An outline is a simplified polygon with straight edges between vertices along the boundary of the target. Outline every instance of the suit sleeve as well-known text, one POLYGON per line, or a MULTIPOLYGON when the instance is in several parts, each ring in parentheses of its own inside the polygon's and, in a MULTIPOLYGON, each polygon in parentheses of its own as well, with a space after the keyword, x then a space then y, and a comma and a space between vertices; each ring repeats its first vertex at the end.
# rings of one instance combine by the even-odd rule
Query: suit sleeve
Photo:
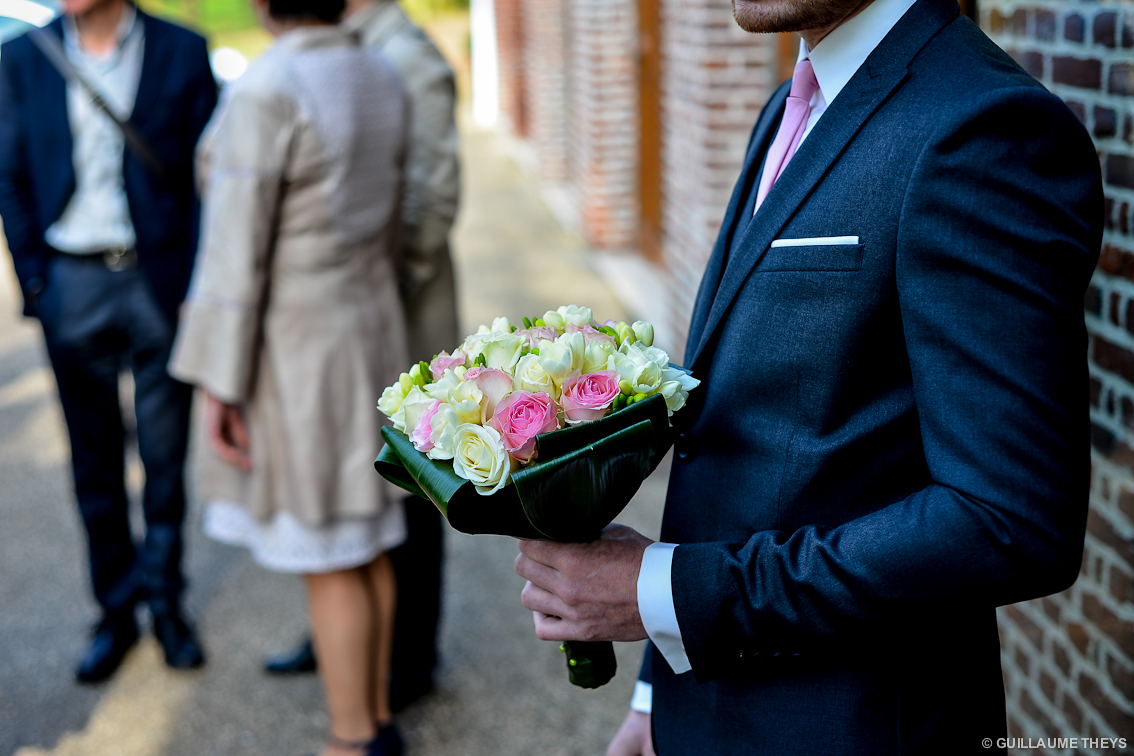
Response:
POLYGON ((296 119, 292 103, 284 97, 250 91, 234 91, 219 113, 215 131, 199 149, 206 150, 207 171, 202 218, 202 239, 169 370, 178 379, 201 386, 225 402, 240 403, 248 399, 255 374, 263 306, 266 300, 272 253, 286 168, 296 119))
MULTIPOLYGON (((196 72, 193 79, 194 85, 190 98, 189 109, 189 144, 195 149, 216 107, 218 96, 218 88, 212 73, 208 55, 207 45, 204 39, 197 39, 193 56, 196 72)), ((200 200, 194 191, 191 212, 195 220, 191 225, 191 248, 196 250, 199 244, 200 230, 199 218, 200 214, 200 200)), ((198 184, 194 180, 193 187, 198 184)))
POLYGON ((671 571, 677 616, 694 673, 701 682, 725 674, 738 652, 804 652, 839 640, 869 635, 928 609, 946 613, 950 605, 993 607, 1066 589, 1079 573, 1088 501, 1089 423, 1083 295, 1097 258, 1101 237, 1102 197, 1097 156, 1086 132, 1057 98, 1038 88, 1003 89, 971 102, 927 140, 907 188, 898 231, 895 281, 930 485, 837 528, 804 527, 792 533, 760 531, 743 543, 685 544, 676 549, 671 571))
POLYGON ((458 209, 460 181, 459 164, 459 140, 454 114, 456 94, 453 75, 448 65, 427 41, 423 40, 404 75, 404 83, 411 105, 405 183, 402 205, 404 282, 411 297, 437 276, 448 254, 448 236, 458 209))
POLYGON ((44 242, 36 221, 29 173, 27 163, 26 135, 23 126, 24 105, 15 77, 16 56, 9 47, 0 59, 0 216, 3 220, 4 232, 24 298, 24 315, 34 315, 34 297, 43 286, 46 273, 46 262, 44 242))

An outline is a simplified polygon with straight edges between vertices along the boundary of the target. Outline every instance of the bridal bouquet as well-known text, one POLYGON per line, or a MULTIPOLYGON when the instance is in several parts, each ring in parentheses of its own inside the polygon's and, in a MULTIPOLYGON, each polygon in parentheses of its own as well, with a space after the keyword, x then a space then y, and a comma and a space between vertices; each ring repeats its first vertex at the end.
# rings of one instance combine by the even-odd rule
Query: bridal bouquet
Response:
MULTIPOLYGON (((502 317, 479 329, 454 350, 415 365, 384 391, 377 407, 393 421, 381 431, 386 443, 374 466, 383 476, 414 494, 431 499, 454 528, 465 533, 487 533, 564 542, 590 542, 620 513, 672 443, 669 417, 684 407, 690 391, 700 384, 686 370, 670 364, 667 353, 653 345, 653 327, 646 322, 596 324, 591 309, 569 305, 523 321, 522 329, 502 317)), ((614 656, 610 643, 564 643, 571 682, 584 687, 598 687, 614 676, 614 656)))

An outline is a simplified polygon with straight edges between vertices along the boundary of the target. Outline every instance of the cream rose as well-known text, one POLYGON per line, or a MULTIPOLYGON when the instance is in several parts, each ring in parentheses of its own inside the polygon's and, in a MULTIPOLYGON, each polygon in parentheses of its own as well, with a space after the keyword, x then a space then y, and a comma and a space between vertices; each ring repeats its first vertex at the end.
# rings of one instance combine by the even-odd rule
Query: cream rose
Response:
POLYGON ((546 393, 554 398, 558 395, 555 384, 551 377, 541 365, 539 355, 529 354, 522 357, 517 364, 513 381, 513 385, 516 390, 521 390, 533 393, 546 393))
POLYGON ((456 474, 474 484, 478 493, 482 495, 491 495, 504 487, 510 478, 513 461, 505 450, 500 433, 491 427, 466 423, 456 427, 453 449, 453 469, 456 474))

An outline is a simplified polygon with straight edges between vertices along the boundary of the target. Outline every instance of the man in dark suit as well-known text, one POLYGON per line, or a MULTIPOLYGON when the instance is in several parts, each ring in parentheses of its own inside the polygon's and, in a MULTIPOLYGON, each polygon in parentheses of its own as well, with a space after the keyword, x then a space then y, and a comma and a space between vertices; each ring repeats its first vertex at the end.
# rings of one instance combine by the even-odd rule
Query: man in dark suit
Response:
POLYGON ((146 15, 124 0, 68 0, 67 15, 45 29, 4 44, 0 58, 0 215, 24 298, 24 313, 40 319, 70 435, 75 491, 88 539, 91 582, 102 615, 76 674, 81 682, 95 682, 111 675, 138 636, 134 605, 147 601, 167 663, 176 668, 198 667, 204 660, 198 641, 182 615, 182 524, 185 506, 183 474, 191 389, 165 372, 180 303, 187 287, 197 244, 198 203, 193 184, 193 151, 217 100, 204 39, 197 35, 146 15), (147 529, 140 543, 131 534, 123 472, 126 436, 118 394, 119 372, 127 368, 133 372, 137 444, 146 477, 142 505, 147 529), (93 101, 92 88, 136 135, 133 140, 93 101), (47 57, 46 48, 67 59, 61 70, 47 57))
POLYGON ((696 299, 684 362, 703 382, 673 419, 678 433, 660 543, 616 525, 590 545, 522 544, 516 571, 530 581, 522 595, 542 639, 652 639, 635 703, 609 754, 871 754, 977 753, 1006 732, 995 607, 1065 589, 1078 574, 1088 507, 1088 392, 1082 298, 1101 244, 1102 196, 1097 157, 1088 135, 1063 103, 1036 83, 959 12, 954 0, 735 0, 737 20, 751 32, 800 30, 803 42, 794 80, 776 91, 755 126, 745 163, 696 299))

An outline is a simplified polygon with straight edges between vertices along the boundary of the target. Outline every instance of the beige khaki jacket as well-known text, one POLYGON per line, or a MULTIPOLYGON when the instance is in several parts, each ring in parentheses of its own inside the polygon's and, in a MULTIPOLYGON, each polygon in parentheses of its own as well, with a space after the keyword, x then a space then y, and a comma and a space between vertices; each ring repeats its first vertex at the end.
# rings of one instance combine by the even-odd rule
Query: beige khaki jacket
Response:
POLYGON ((412 361, 427 360, 443 349, 451 351, 460 343, 453 267, 448 236, 457 213, 460 193, 459 139, 454 116, 456 93, 453 72, 443 56, 420 28, 413 24, 395 0, 376 0, 347 18, 342 27, 358 35, 364 46, 378 48, 400 73, 410 107, 405 189, 402 200, 402 288, 412 361))
POLYGON ((205 444, 202 483, 204 497, 246 504, 254 516, 265 521, 282 508, 315 527, 346 517, 372 516, 383 510, 386 488, 371 466, 381 444, 377 398, 407 365, 403 314, 398 295, 394 255, 407 111, 398 75, 379 53, 360 48, 356 39, 338 27, 305 27, 283 34, 271 49, 227 89, 198 149, 198 172, 203 184, 202 241, 170 368, 176 377, 203 387, 224 401, 246 405, 251 436, 252 472, 247 476, 216 458, 205 444))

